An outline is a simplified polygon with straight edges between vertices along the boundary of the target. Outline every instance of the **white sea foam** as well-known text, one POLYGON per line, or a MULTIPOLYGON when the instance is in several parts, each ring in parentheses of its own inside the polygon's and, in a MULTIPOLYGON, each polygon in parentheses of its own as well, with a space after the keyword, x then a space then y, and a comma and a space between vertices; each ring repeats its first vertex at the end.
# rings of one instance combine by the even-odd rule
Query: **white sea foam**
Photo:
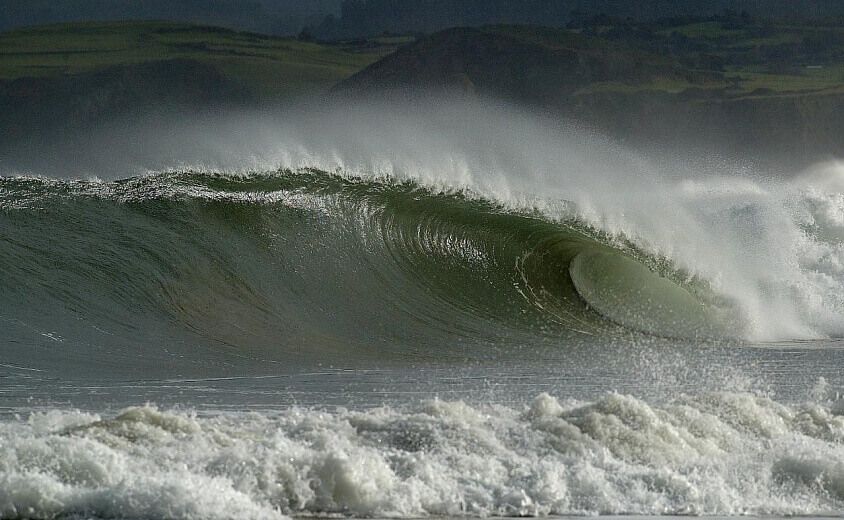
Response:
POLYGON ((59 515, 136 518, 280 518, 287 515, 343 513, 359 516, 412 517, 432 515, 540 515, 597 513, 674 514, 819 514, 840 509, 844 500, 844 421, 825 404, 788 406, 751 394, 715 393, 654 406, 628 395, 608 394, 592 403, 561 401, 544 393, 523 409, 430 400, 404 410, 381 408, 364 411, 292 409, 284 412, 227 414, 199 417, 190 413, 144 407, 127 409, 112 417, 57 411, 0 423, 0 518, 47 518, 59 515))

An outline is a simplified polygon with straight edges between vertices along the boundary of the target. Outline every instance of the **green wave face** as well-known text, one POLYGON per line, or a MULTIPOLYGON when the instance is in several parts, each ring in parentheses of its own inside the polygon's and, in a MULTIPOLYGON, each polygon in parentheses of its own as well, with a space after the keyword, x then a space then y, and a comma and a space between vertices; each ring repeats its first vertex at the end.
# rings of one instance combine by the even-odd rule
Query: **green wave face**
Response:
POLYGON ((623 326, 650 334, 667 337, 692 338, 721 338, 736 333, 738 324, 730 322, 726 315, 728 308, 720 308, 697 297, 686 288, 650 270, 644 265, 628 256, 612 250, 586 249, 578 254, 569 264, 569 274, 579 294, 588 305, 607 318, 623 326))
POLYGON ((558 346, 570 340, 636 334, 694 338, 730 336, 731 326, 700 290, 653 273, 645 264, 652 260, 627 247, 612 247, 589 229, 572 222, 551 221, 532 211, 515 211, 465 193, 439 193, 411 183, 350 179, 313 170, 233 177, 192 173, 163 174, 109 183, 48 181, 22 178, 0 180, 0 319, 21 344, 64 345, 66 363, 120 363, 120 356, 132 355, 147 364, 177 363, 180 356, 195 357, 197 347, 208 351, 207 364, 224 363, 232 355, 283 362, 294 359, 330 359, 335 355, 388 358, 485 358, 491 350, 504 351, 528 344, 558 346), (145 351, 150 344, 162 346, 157 355, 145 351))

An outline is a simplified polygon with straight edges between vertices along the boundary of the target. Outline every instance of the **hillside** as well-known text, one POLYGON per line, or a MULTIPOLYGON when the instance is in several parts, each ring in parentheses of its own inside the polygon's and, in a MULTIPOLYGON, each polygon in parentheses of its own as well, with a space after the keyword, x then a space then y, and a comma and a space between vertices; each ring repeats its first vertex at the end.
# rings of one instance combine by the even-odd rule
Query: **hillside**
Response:
POLYGON ((58 24, 0 33, 0 80, 8 81, 26 77, 49 78, 80 75, 105 69, 168 60, 190 60, 214 67, 223 75, 247 89, 253 96, 276 98, 286 95, 308 93, 325 89, 393 50, 390 46, 357 47, 338 45, 325 45, 218 28, 168 22, 114 22, 100 23, 58 24))
POLYGON ((511 99, 532 104, 555 105, 567 103, 570 97, 585 88, 596 88, 600 85, 617 85, 622 88, 650 86, 665 87, 718 84, 722 79, 719 74, 684 69, 671 58, 626 48, 603 39, 587 36, 570 31, 524 26, 495 26, 482 28, 461 28, 449 29, 422 39, 412 45, 404 47, 344 81, 338 88, 345 91, 364 92, 381 89, 396 90, 416 90, 422 88, 455 90, 511 99))
POLYGON ((353 45, 328 45, 233 31, 225 29, 166 22, 120 22, 52 25, 0 33, 0 129, 3 135, 2 145, 18 138, 26 139, 95 124, 103 119, 153 110, 181 110, 218 109, 228 106, 262 107, 286 103, 303 96, 318 96, 340 81, 393 50, 394 45, 364 42, 353 45))
POLYGON ((3 0, 0 16, 0 31, 29 26, 86 21, 166 20, 203 25, 212 25, 277 35, 296 35, 308 23, 339 11, 340 0, 224 0, 3 0))
POLYGON ((329 14, 318 24, 308 29, 314 34, 325 39, 369 36, 385 32, 396 33, 430 33, 457 26, 474 27, 498 24, 539 25, 553 27, 570 27, 592 17, 614 17, 618 19, 645 22, 672 17, 708 17, 730 11, 766 19, 809 20, 820 21, 844 17, 844 2, 837 0, 569 0, 343 0, 339 17, 329 14))
POLYGON ((833 26, 765 25, 748 22, 722 20, 670 25, 593 25, 574 30, 503 26, 451 29, 425 37, 373 64, 341 83, 337 91, 359 94, 387 91, 409 96, 424 90, 434 89, 503 99, 578 120, 629 143, 663 148, 679 147, 730 156, 748 157, 787 167, 798 166, 844 150, 844 28, 833 26))
POLYGON ((322 99, 327 92, 381 97, 386 91, 409 97, 421 92, 448 90, 464 95, 504 99, 557 117, 575 119, 630 144, 756 159, 787 168, 841 153, 844 141, 844 28, 837 25, 761 22, 736 13, 704 19, 690 18, 642 23, 599 17, 584 20, 573 30, 527 26, 497 26, 450 29, 421 38, 389 37, 325 44, 170 22, 88 23, 46 26, 0 33, 0 153, 26 154, 52 139, 99 126, 110 119, 162 113, 248 107, 260 109, 293 103, 300 98, 322 99))

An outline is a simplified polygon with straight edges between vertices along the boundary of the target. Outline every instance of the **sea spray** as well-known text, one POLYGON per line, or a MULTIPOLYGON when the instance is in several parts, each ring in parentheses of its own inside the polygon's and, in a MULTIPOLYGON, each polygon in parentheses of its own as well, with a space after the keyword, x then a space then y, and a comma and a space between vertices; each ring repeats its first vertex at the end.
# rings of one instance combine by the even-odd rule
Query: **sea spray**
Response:
MULTIPOLYGON (((146 251, 145 234, 160 224, 153 212, 173 221, 169 229, 159 228, 160 240, 171 241, 179 234, 195 235, 197 226, 213 241, 197 245, 208 259, 207 270, 230 270, 222 279, 243 277, 244 273, 267 269, 257 264, 245 271, 241 261, 259 261, 285 268, 273 259, 279 244, 304 233, 320 233, 336 241, 325 254, 363 260, 386 246, 407 253, 366 262, 397 262, 405 269, 421 261, 436 271, 458 267, 483 278, 482 267, 501 275, 500 282, 516 285, 522 296, 536 304, 538 294, 554 299, 540 304, 550 322, 561 320, 557 308, 571 309, 579 298, 568 294, 572 288, 552 282, 550 268, 565 279, 569 261, 583 248, 575 242, 593 242, 632 259, 686 289, 698 288, 696 297, 730 310, 714 313, 730 316, 731 325, 724 335, 756 341, 838 337, 844 330, 841 289, 844 278, 844 253, 841 197, 802 179, 761 182, 747 178, 663 179, 630 174, 625 190, 608 190, 580 176, 569 177, 561 166, 557 183, 545 180, 544 196, 527 191, 526 181, 538 182, 533 170, 507 180, 507 189, 491 187, 482 171, 474 173, 470 184, 447 185, 448 169, 423 181, 408 173, 373 178, 365 172, 343 170, 333 174, 307 170, 238 175, 204 172, 165 173, 114 182, 65 181, 10 178, 2 180, 4 220, 10 234, 27 233, 15 240, 23 249, 11 255, 27 255, 38 241, 53 240, 51 232, 39 223, 44 219, 76 219, 75 213, 89 211, 90 232, 78 227, 66 232, 101 249, 111 239, 94 220, 107 218, 128 235, 124 244, 146 251), (252 257, 221 264, 221 259, 235 252, 232 247, 258 247, 252 257), (545 271, 540 292, 524 276, 525 266, 545 271), (226 215, 253 220, 247 227, 229 225, 226 215), (218 215, 219 229, 211 229, 213 223, 196 212, 218 215), (421 233, 421 243, 406 242, 414 233, 421 233)), ((266 303, 279 295, 246 304, 242 311, 249 320, 261 319, 252 306, 273 313, 266 303)), ((469 307, 484 307, 483 299, 470 301, 482 286, 476 285, 458 297, 469 307)), ((660 335, 685 337, 682 327, 671 332, 670 323, 657 326, 660 335)), ((53 248, 44 244, 44 257, 67 255, 73 248, 53 248)), ((296 240, 301 256, 314 251, 315 244, 296 240)), ((155 305, 156 296, 146 291, 138 303, 155 305)), ((411 283, 421 289, 437 280, 415 279, 411 283)), ((30 282, 6 277, 6 281, 18 287, 30 282)), ((608 168, 599 184, 618 174, 608 168)), ((395 272, 392 276, 417 278, 419 274, 395 272)), ((5 259, 20 268, 21 256, 5 259)), ((180 294, 195 299, 191 289, 183 288, 180 294)), ((246 295, 225 295, 234 302, 246 295)), ((127 250, 116 255, 138 255, 127 250)))
MULTIPOLYGON (((467 191, 506 207, 534 208, 551 220, 578 220, 615 241, 632 243, 648 256, 667 260, 676 271, 705 280, 716 293, 738 303, 745 329, 741 336, 754 340, 836 337, 844 331, 841 292, 841 241, 827 239, 842 236, 839 166, 831 162, 802 175, 771 174, 722 158, 683 157, 681 149, 645 157, 580 126, 488 100, 467 101, 440 97, 410 104, 364 102, 292 109, 282 113, 255 114, 247 112, 196 116, 195 120, 114 123, 122 130, 91 137, 91 150, 79 150, 79 170, 67 170, 67 162, 45 154, 37 167, 2 165, 3 171, 78 177, 96 175, 105 179, 137 175, 139 171, 190 170, 233 173, 309 168, 372 180, 411 181, 435 191, 467 191)), ((213 189, 203 191, 196 196, 216 196, 213 189)))

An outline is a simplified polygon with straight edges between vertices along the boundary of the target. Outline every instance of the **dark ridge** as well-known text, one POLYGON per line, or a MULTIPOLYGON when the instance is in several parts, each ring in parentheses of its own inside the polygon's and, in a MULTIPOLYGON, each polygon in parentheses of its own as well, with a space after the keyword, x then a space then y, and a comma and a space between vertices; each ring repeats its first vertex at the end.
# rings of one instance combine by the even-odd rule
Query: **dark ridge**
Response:
MULTIPOLYGON (((690 150, 694 153, 759 161, 778 168, 790 169, 833 156, 844 147, 844 90, 832 75, 841 47, 836 39, 825 40, 814 52, 806 51, 813 28, 795 29, 793 34, 782 28, 768 30, 767 35, 793 38, 798 42, 781 61, 763 70, 752 60, 770 47, 760 46, 745 52, 736 36, 730 36, 723 50, 712 43, 702 51, 684 41, 681 47, 670 47, 678 31, 638 44, 635 31, 613 40, 606 32, 593 36, 576 31, 525 26, 494 26, 481 28, 448 29, 421 39, 380 60, 342 82, 334 91, 361 96, 381 96, 388 93, 410 100, 431 89, 499 99, 578 121, 635 146, 690 150), (800 63, 821 63, 810 68, 800 63)), ((759 37, 757 28, 727 29, 721 24, 712 24, 711 30, 759 37)), ((710 42, 704 37, 692 41, 710 42)))
POLYGON ((642 52, 627 50, 611 43, 572 32, 529 26, 496 26, 483 28, 454 28, 426 37, 411 45, 402 48, 351 77, 339 85, 337 90, 360 93, 381 89, 412 91, 422 88, 431 88, 505 97, 534 104, 559 105, 579 89, 595 82, 614 81, 635 85, 661 78, 682 80, 691 76, 670 59, 642 52))

